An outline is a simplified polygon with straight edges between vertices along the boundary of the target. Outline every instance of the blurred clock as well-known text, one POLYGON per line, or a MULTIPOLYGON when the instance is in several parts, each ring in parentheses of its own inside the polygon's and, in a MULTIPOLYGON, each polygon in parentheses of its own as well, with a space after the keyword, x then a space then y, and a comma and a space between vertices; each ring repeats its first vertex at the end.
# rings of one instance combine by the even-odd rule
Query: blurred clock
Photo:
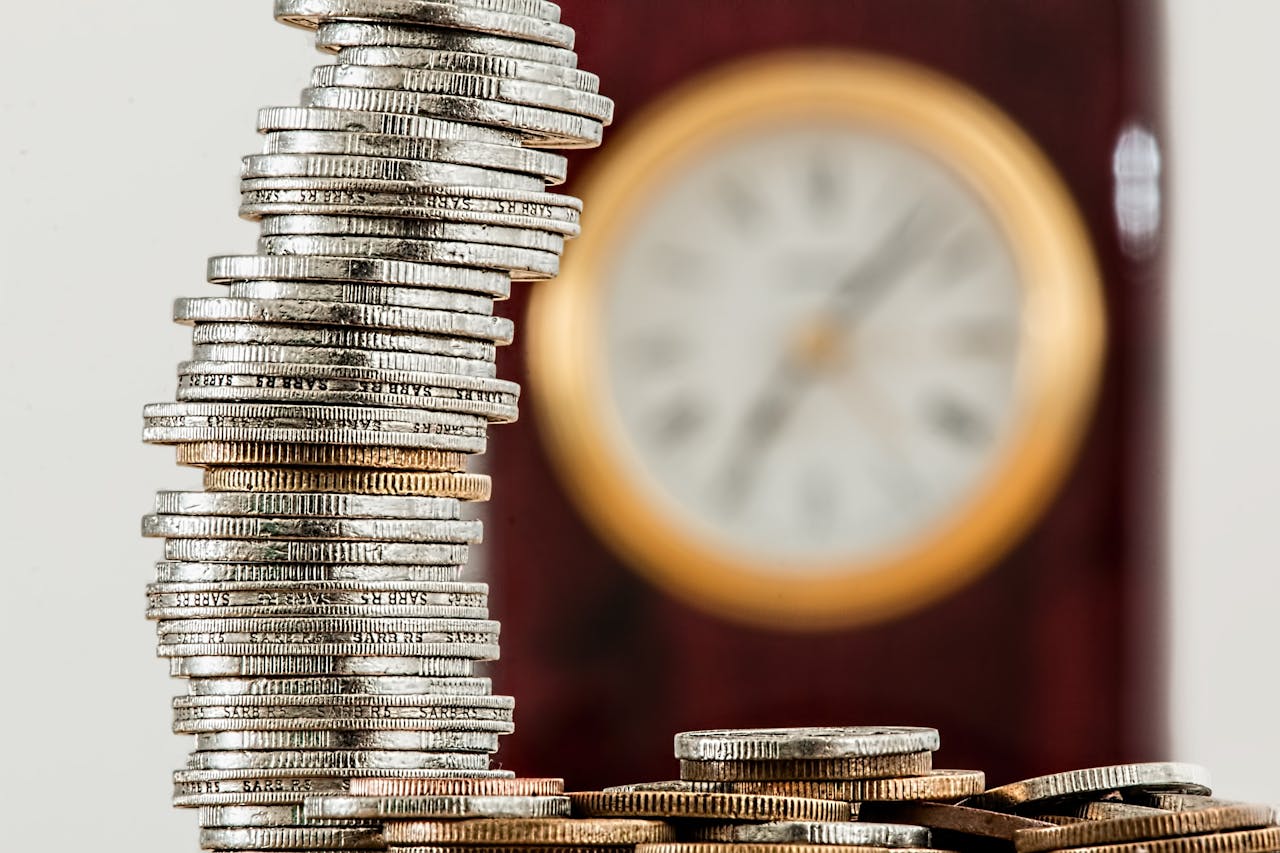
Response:
POLYGON ((529 325, 530 368, 550 451, 581 512, 630 565, 694 606, 776 628, 809 630, 895 616, 946 595, 989 564, 1035 518, 1070 460, 1096 386, 1103 334, 1099 275, 1079 213, 1042 154, 1008 119, 968 88, 913 65, 867 56, 812 52, 759 58, 718 71, 657 102, 610 149, 581 189, 588 214, 583 238, 571 250, 562 277, 534 295, 529 325))

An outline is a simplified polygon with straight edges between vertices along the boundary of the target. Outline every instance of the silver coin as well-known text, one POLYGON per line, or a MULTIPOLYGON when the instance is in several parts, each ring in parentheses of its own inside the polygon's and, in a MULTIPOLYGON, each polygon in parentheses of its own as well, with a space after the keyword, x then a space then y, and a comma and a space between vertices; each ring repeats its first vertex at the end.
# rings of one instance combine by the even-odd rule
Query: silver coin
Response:
POLYGON ((171 676, 188 678, 233 677, 373 676, 454 677, 468 677, 472 675, 471 659, 456 657, 386 656, 341 656, 312 654, 308 655, 209 655, 169 660, 171 676))
POLYGON ((454 336, 506 343, 512 341, 513 331, 512 321, 503 318, 389 306, 294 300, 257 300, 216 297, 182 298, 175 301, 174 316, 178 322, 225 322, 229 321, 339 325, 345 324, 378 329, 396 329, 413 332, 454 336))
POLYGON ((230 323, 201 323, 194 326, 192 336, 195 346, 218 344, 312 347, 329 350, 363 350, 373 353, 381 352, 439 356, 493 362, 496 356, 496 344, 449 337, 389 331, 388 332, 314 326, 296 326, 234 322, 230 323))
MULTIPOLYGON (((381 695, 455 695, 481 696, 491 694, 491 681, 487 678, 439 678, 388 676, 350 676, 344 677, 270 678, 205 678, 193 679, 188 683, 189 695, 202 696, 297 695, 301 696, 362 694, 381 695)), ((252 747, 210 746, 211 749, 251 748, 310 749, 327 748, 300 744, 292 746, 252 747)), ((349 746, 331 748, 374 748, 370 747, 349 746)))
MULTIPOLYGON (((398 26, 374 23, 342 21, 321 24, 316 33, 316 46, 322 50, 334 51, 350 47, 368 47, 392 49, 433 50, 475 54, 512 59, 575 69, 578 63, 577 54, 572 50, 562 49, 523 40, 453 30, 398 26)), ((412 61, 392 64, 412 65, 412 61)))
POLYGON ((517 104, 581 116, 607 124, 613 119, 613 102, 601 95, 571 88, 533 81, 452 71, 391 66, 364 66, 340 64, 319 66, 313 71, 311 83, 314 88, 350 87, 421 92, 517 104))
POLYGON ((518 417, 518 384, 496 379, 387 371, 344 366, 249 363, 186 362, 180 366, 177 400, 182 401, 207 401, 306 403, 337 405, 364 405, 380 408, 408 408, 479 416, 495 422, 512 422, 518 417))
POLYGON ((856 727, 821 727, 774 729, 714 730, 687 732, 675 735, 675 755, 683 760, 721 761, 813 759, 902 754, 937 750, 939 743, 938 731, 933 728, 860 726, 856 727))
POLYGON ((161 621, 215 618, 219 619, 297 617, 336 618, 428 618, 487 619, 490 615, 487 607, 449 605, 298 605, 250 605, 215 607, 149 607, 146 612, 147 619, 161 621))
POLYGON ((286 281, 333 282, 456 290, 488 295, 500 300, 509 297, 511 285, 510 277, 498 272, 454 266, 442 266, 375 258, 304 256, 249 256, 214 256, 208 260, 207 277, 210 282, 223 283, 238 281, 286 281))
POLYGON ((164 545, 165 560, 174 562, 287 563, 352 563, 359 564, 380 563, 406 565, 442 565, 451 566, 465 564, 468 556, 468 546, 457 545, 387 542, 279 541, 207 539, 166 539, 164 545))
MULTIPOLYGON (((580 210, 573 206, 544 203, 525 193, 526 198, 496 198, 482 188, 456 188, 409 183, 340 181, 304 178, 276 178, 242 181, 240 215, 250 220, 276 215, 314 215, 371 216, 499 226, 540 231, 574 238, 580 231, 580 210)), ((568 196, 545 196, 558 201, 568 196)), ((494 275, 505 275, 510 282, 509 274, 490 271, 494 275)))
POLYGON ((965 806, 1000 811, 1020 807, 1026 804, 1070 796, 1094 795, 1118 791, 1164 791, 1203 795, 1211 794, 1208 770, 1198 765, 1168 762, 1108 766, 1078 770, 1038 777, 994 788, 963 801, 965 806))
MULTIPOLYGON (((220 806, 206 806, 201 808, 199 818, 201 826, 208 828, 231 827, 296 827, 308 824, 304 817, 303 808, 299 803, 294 805, 220 806)), ((347 826, 366 826, 375 827, 381 824, 376 821, 330 822, 347 826)))
POLYGON ((529 41, 565 50, 574 48, 574 31, 563 24, 544 18, 463 6, 450 2, 435 2, 431 0, 275 0, 275 17, 283 22, 312 29, 330 21, 378 21, 453 29, 490 34, 529 41))
MULTIPOLYGON (((232 283, 227 292, 231 298, 251 299, 350 302, 489 315, 493 313, 494 302, 491 298, 445 290, 371 285, 256 281, 232 283)), ((272 217, 277 223, 281 217, 272 217)))
POLYGON ((286 214, 264 216, 260 218, 261 236, 266 237, 297 235, 307 236, 332 235, 338 236, 395 238, 410 240, 435 240, 504 246, 562 254, 565 241, 562 235, 536 229, 512 228, 482 224, 452 223, 426 219, 362 216, 286 214))
MULTIPOLYGON (((558 23, 560 19, 560 10, 557 5, 546 0, 431 0, 425 3, 400 0, 392 3, 363 0, 350 0, 340 4, 330 4, 324 8, 343 10, 339 17, 359 20, 388 18, 402 25, 422 25, 438 12, 432 7, 449 5, 468 10, 480 10, 507 15, 527 17, 558 23), (415 16, 420 13, 426 16, 428 20, 419 20, 415 16)), ((315 19, 297 23, 313 27, 329 16, 319 14, 315 19)))
MULTIPOLYGON (((537 280, 554 277, 559 271, 559 254, 487 244, 386 238, 296 235, 260 238, 258 245, 262 252, 275 255, 343 254, 375 256, 434 263, 453 263, 507 271, 517 280, 537 280)), ((354 315, 344 319, 339 311, 338 316, 328 320, 282 319, 277 322, 324 322, 332 324, 366 325, 376 328, 397 328, 413 331, 449 334, 445 331, 417 325, 380 326, 375 322, 363 322, 354 315)), ((510 343, 509 338, 499 340, 503 343, 510 343)))
POLYGON ((147 587, 148 604, 153 607, 184 608, 251 606, 304 606, 361 605, 369 607, 449 605, 464 607, 484 607, 487 603, 487 585, 468 583, 432 584, 391 584, 379 585, 346 583, 326 584, 264 584, 209 583, 205 584, 152 584, 147 587))
POLYGON ((346 794, 350 792, 352 778, 420 778, 443 779, 474 778, 514 778, 514 772, 507 770, 490 769, 462 771, 442 770, 409 770, 389 771, 365 770, 355 774, 345 771, 180 771, 174 773, 173 804, 178 807, 195 807, 215 805, 301 804, 307 796, 346 794))
POLYGON ((261 345, 211 344, 193 346, 193 359, 199 361, 326 365, 342 365, 382 370, 435 373, 491 378, 496 376, 495 362, 421 354, 318 347, 301 347, 261 345))
POLYGON ((189 756, 187 767, 194 770, 277 769, 302 769, 323 768, 355 771, 365 769, 486 769, 489 764, 489 755, 485 752, 466 753, 394 751, 344 750, 306 751, 300 750, 278 751, 232 751, 196 751, 189 756))
POLYGON ((922 826, 883 823, 782 821, 770 823, 711 825, 704 827, 694 826, 691 831, 693 840, 753 844, 789 844, 854 846, 890 848, 926 848, 930 846, 930 831, 922 826))
MULTIPOLYGON (((268 619, 203 620, 188 620, 161 624, 156 627, 160 636, 200 633, 232 634, 255 633, 270 635, 320 633, 349 633, 357 635, 386 635, 396 638, 406 636, 417 637, 428 636, 445 638, 445 642, 496 642, 500 624, 495 621, 433 619, 421 620, 386 619, 342 619, 272 618, 268 619)), ((402 639, 390 639, 386 642, 406 642, 402 639)), ((407 642, 421 642, 418 638, 407 642)))
POLYGON ((205 732, 241 730, 285 731, 342 729, 347 730, 434 730, 491 732, 499 735, 512 734, 515 725, 507 721, 467 719, 414 713, 414 709, 394 709, 397 713, 389 715, 378 713, 375 709, 357 708, 344 715, 333 714, 306 716, 287 712, 283 709, 255 709, 252 716, 231 716, 226 709, 209 709, 175 712, 172 731, 177 734, 196 734, 205 732))
POLYGON ((534 147, 589 148, 598 146, 602 140, 604 126, 602 122, 578 115, 519 104, 450 95, 383 89, 333 86, 303 89, 302 104, 309 107, 428 116, 524 131, 527 135, 526 144, 534 147))
POLYGON ((508 145, 493 145, 479 142, 342 131, 277 131, 268 133, 264 142, 263 154, 321 154, 431 161, 529 174, 555 184, 563 183, 567 175, 567 158, 558 154, 508 145))
POLYGON ((198 750, 370 750, 387 751, 404 750, 422 752, 494 752, 498 750, 499 734, 490 732, 421 731, 346 731, 318 730, 314 731, 249 731, 204 733, 196 736, 198 750))
POLYGON ((196 427, 225 428, 246 427, 262 429, 293 429, 305 434, 309 428, 319 431, 346 429, 357 425, 365 432, 405 433, 417 435, 483 438, 487 432, 484 419, 471 416, 397 410, 380 410, 360 407, 268 405, 250 404, 193 404, 162 403, 145 406, 143 416, 151 427, 196 427))
POLYGON ((570 799, 565 796, 492 796, 355 797, 345 796, 306 799, 305 812, 308 819, 379 819, 383 820, 432 819, 566 817, 570 812, 570 799))
POLYGON ((258 131, 264 133, 299 131, 364 133, 397 138, 410 138, 479 143, 493 146, 519 148, 523 143, 523 136, 517 131, 459 122, 399 114, 286 106, 262 108, 258 114, 258 131))
POLYGON ((253 827, 249 828, 203 828, 200 832, 201 848, 224 851, 321 851, 344 850, 385 850, 380 828, 302 827, 253 827))
MULTIPOLYGON (((311 659, 304 665, 314 666, 314 660, 325 658, 459 658, 471 661, 493 661, 499 659, 500 649, 496 643, 457 643, 331 642, 331 635, 324 635, 309 642, 249 643, 226 643, 184 642, 191 639, 202 639, 203 635, 190 637, 173 637, 174 641, 156 645, 156 655, 162 658, 229 658, 234 657, 273 658, 294 656, 311 659)), ((171 665, 171 672, 182 670, 171 665)), ((297 639, 286 635, 285 640, 297 639)))
POLYGON ((314 493, 226 493, 175 491, 161 491, 156 494, 154 509, 157 514, 180 515, 209 515, 407 519, 432 520, 458 520, 461 516, 461 502, 450 498, 314 493))
POLYGON ((382 157, 318 154, 260 154, 243 157, 241 175, 245 180, 292 177, 353 181, 395 181, 460 186, 492 187, 517 191, 536 192, 544 189, 547 183, 541 177, 456 164, 382 157))
POLYGON ((148 514, 142 521, 142 536, 190 539, 277 539, 366 540, 385 542, 453 543, 479 543, 482 538, 482 523, 478 521, 451 521, 407 519, 285 518, 148 514))
POLYGON ((417 48, 374 46, 356 46, 341 49, 338 53, 338 63, 346 65, 381 67, 398 67, 447 71, 525 80, 598 94, 600 82, 598 75, 560 65, 480 53, 451 51, 434 48, 417 48))
POLYGON ((465 571, 463 566, 364 565, 199 563, 195 562, 159 562, 157 566, 157 581, 164 583, 189 584, 222 583, 276 584, 285 583, 337 583, 352 584, 417 583, 459 582, 465 571))

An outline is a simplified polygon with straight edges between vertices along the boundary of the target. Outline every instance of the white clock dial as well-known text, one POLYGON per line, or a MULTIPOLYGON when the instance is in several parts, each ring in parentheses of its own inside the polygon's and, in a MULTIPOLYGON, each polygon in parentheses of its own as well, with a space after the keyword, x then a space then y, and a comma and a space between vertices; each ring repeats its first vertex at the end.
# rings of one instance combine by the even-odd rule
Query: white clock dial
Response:
POLYGON ((636 476, 698 535, 788 573, 831 571, 838 561, 878 559, 906 547, 946 521, 991 475, 1016 418, 1024 306, 1014 250, 977 192, 942 162, 900 140, 859 124, 766 125, 697 153, 650 188, 601 271, 601 394, 611 400, 636 476))

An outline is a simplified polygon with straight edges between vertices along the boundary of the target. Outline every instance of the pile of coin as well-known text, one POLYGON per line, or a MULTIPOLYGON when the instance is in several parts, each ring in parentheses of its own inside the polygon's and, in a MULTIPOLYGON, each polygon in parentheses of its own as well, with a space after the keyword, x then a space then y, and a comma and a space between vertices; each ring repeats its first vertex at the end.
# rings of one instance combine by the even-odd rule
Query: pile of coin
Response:
POLYGON ((204 492, 160 492, 143 534, 164 538, 164 560, 148 593, 148 616, 158 621, 159 650, 190 689, 174 701, 174 731, 196 736, 196 750, 175 777, 175 804, 202 808, 202 846, 222 850, 368 850, 384 846, 380 820, 359 816, 305 820, 304 797, 350 795, 354 779, 426 785, 420 790, 453 796, 512 781, 510 772, 489 767, 499 736, 513 731, 513 698, 492 695, 489 680, 473 674, 473 663, 498 658, 499 624, 488 619, 486 585, 464 580, 469 546, 481 540, 481 523, 467 519, 463 503, 488 498, 489 478, 466 472, 468 456, 484 452, 488 425, 516 419, 519 387, 496 377, 496 347, 511 342, 514 324, 492 314, 516 281, 554 276, 565 241, 578 233, 580 202, 546 189, 565 180, 567 159, 546 149, 597 145, 613 111, 593 75, 577 69, 572 32, 548 0, 275 0, 276 19, 315 31, 317 46, 337 59, 316 69, 300 106, 263 109, 264 151, 244 159, 241 214, 262 226, 257 254, 211 258, 207 275, 225 294, 176 302, 175 318, 193 326, 194 357, 180 366, 176 402, 146 407, 144 440, 177 446, 178 462, 204 468, 204 492))

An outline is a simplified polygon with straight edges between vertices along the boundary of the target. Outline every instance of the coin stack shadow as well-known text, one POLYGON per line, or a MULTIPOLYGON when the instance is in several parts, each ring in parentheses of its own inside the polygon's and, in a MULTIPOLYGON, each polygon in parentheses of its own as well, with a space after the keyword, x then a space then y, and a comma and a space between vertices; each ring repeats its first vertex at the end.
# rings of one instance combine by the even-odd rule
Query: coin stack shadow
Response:
POLYGON ((489 679, 473 676, 473 662, 497 659, 499 624, 488 620, 486 585, 463 581, 469 545, 481 541, 481 523, 464 519, 463 502, 488 498, 489 478, 465 472, 469 455, 484 453, 488 424, 516 419, 519 387, 496 377, 495 350, 513 339, 513 323, 492 315, 515 281, 554 276, 565 240, 577 234, 580 202, 545 190, 565 179, 567 160, 545 149, 595 146, 613 112, 594 75, 577 69, 572 32, 548 0, 275 0, 276 19, 316 31, 317 46, 338 59, 316 69, 300 106, 263 109, 264 153, 244 158, 241 216, 261 222, 258 254, 211 258, 207 275, 226 295, 177 301, 175 318, 193 326, 194 357, 180 366, 177 401, 145 408, 145 441, 176 445, 179 463, 204 468, 204 492, 160 492, 142 531, 165 540, 156 583, 148 588, 148 617, 158 620, 159 652, 190 688, 174 701, 174 730, 198 738, 187 767, 175 773, 175 805, 201 808, 202 847, 227 850, 375 849, 384 846, 379 820, 303 821, 303 797, 350 793, 352 778, 431 782, 507 780, 514 774, 489 766, 500 735, 513 731, 513 698, 491 695, 489 679))

